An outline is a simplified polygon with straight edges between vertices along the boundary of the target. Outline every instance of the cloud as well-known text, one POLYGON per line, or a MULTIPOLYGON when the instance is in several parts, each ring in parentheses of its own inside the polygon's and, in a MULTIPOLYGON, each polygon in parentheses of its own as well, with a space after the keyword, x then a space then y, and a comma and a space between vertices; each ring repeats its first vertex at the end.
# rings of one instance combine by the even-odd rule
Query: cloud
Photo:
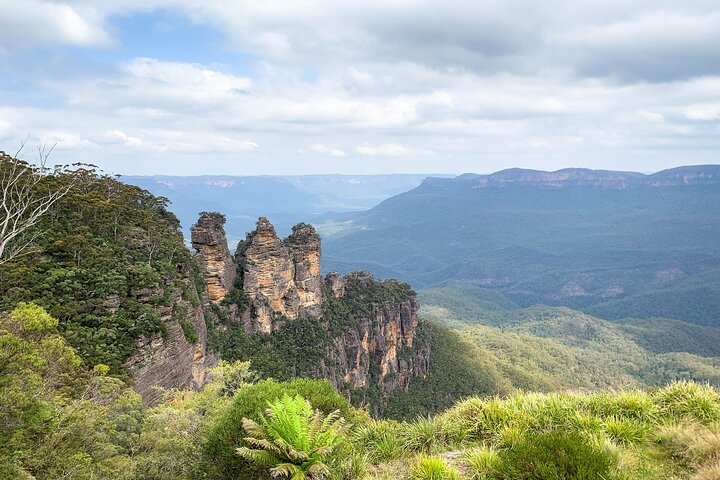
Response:
POLYGON ((310 153, 314 153, 322 155, 328 155, 334 157, 343 157, 347 156, 346 152, 340 149, 328 147, 322 144, 314 144, 312 145, 308 145, 305 147, 298 149, 298 153, 303 154, 310 153))
POLYGON ((60 160, 81 160, 129 173, 290 173, 408 171, 486 171, 512 166, 547 168, 573 166, 653 170, 682 163, 716 163, 720 125, 720 4, 701 0, 690 0, 670 5, 644 0, 634 2, 512 1, 367 0, 319 1, 244 0, 239 2, 174 0, 125 0, 46 2, 0 2, 7 14, 0 21, 0 51, 5 51, 0 69, 0 140, 11 144, 31 132, 38 139, 60 139, 65 146, 56 153, 60 160), (166 11, 163 22, 189 23, 218 33, 218 44, 204 45, 212 59, 186 52, 173 44, 126 48, 119 42, 133 33, 118 30, 138 17, 145 21, 166 11))
POLYGON ((35 0, 24 0, 20 2, 13 0, 0 0, 0 49, 8 52, 38 46, 62 44, 85 47, 107 47, 115 45, 115 42, 105 27, 103 15, 90 11, 83 12, 68 4, 35 0))
POLYGON ((365 144, 357 147, 357 152, 362 155, 371 156, 387 156, 391 157, 404 156, 413 154, 412 150, 399 144, 387 143, 389 144, 369 145, 365 144))

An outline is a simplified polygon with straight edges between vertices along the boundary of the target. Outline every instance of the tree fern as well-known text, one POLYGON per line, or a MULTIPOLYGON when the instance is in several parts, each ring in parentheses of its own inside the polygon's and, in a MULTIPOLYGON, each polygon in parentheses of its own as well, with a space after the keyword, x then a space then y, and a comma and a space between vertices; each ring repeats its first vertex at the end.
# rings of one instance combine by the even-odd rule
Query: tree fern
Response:
POLYGON ((285 395, 281 398, 268 403, 269 407, 259 423, 244 417, 242 423, 244 430, 248 436, 244 438, 250 447, 239 447, 237 453, 250 461, 270 467, 269 472, 274 478, 288 478, 292 480, 319 479, 329 476, 331 472, 326 462, 332 455, 344 440, 344 434, 349 427, 337 411, 325 416, 320 411, 314 411, 309 402, 299 395, 292 397, 285 395))

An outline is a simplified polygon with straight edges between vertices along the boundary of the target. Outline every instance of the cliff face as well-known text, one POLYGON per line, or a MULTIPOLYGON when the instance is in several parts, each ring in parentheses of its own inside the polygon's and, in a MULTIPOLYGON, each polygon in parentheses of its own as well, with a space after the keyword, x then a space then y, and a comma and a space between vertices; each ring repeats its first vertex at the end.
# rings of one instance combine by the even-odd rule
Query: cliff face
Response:
MULTIPOLYGON (((201 299, 195 298, 191 301, 178 291, 173 290, 167 305, 156 306, 156 310, 166 328, 166 334, 142 338, 138 341, 137 350, 125 365, 133 377, 133 387, 142 397, 145 404, 151 404, 161 399, 163 390, 177 388, 199 389, 205 384, 207 368, 217 364, 217 357, 207 349, 207 329, 201 299)), ((165 293, 161 287, 137 292, 137 300, 141 303, 150 304, 165 293)), ((191 292, 195 296, 194 285, 185 271, 181 281, 184 292, 191 292)), ((203 300, 208 303, 207 293, 203 300)), ((187 270, 189 266, 182 266, 187 270)))
POLYGON ((205 279, 210 301, 217 303, 224 299, 234 285, 236 274, 236 269, 229 251, 223 226, 226 218, 218 214, 204 212, 200 217, 198 221, 191 229, 191 239, 193 248, 197 251, 196 258, 205 279))
POLYGON ((282 327, 284 321, 309 316, 320 316, 322 301, 320 267, 320 239, 311 226, 303 224, 294 227, 292 235, 283 241, 277 237, 274 227, 266 218, 261 218, 257 224, 257 229, 248 235, 245 241, 239 245, 236 257, 242 270, 243 278, 243 289, 249 301, 249 307, 244 316, 246 333, 269 333, 282 327))
POLYGON ((615 171, 569 168, 551 172, 516 168, 508 169, 487 175, 465 174, 451 179, 439 178, 428 178, 423 182, 424 188, 446 188, 452 185, 462 184, 468 188, 483 188, 517 186, 550 187, 558 188, 567 187, 591 186, 609 189, 622 190, 637 188, 647 188, 693 186, 716 186, 720 184, 720 165, 701 165, 699 166, 685 166, 658 172, 650 175, 634 172, 615 171))
POLYGON ((418 304, 414 293, 408 289, 395 294, 386 295, 390 289, 407 286, 394 282, 379 282, 366 273, 358 272, 341 279, 334 273, 325 278, 331 291, 339 292, 338 286, 342 285, 342 293, 337 300, 349 307, 353 305, 364 305, 354 309, 354 324, 345 329, 340 337, 336 338, 329 353, 331 367, 326 367, 324 372, 340 389, 345 385, 352 389, 378 385, 383 399, 399 388, 406 388, 413 378, 427 375, 429 371, 429 346, 416 338, 418 304), (346 288, 348 297, 344 297, 346 288))

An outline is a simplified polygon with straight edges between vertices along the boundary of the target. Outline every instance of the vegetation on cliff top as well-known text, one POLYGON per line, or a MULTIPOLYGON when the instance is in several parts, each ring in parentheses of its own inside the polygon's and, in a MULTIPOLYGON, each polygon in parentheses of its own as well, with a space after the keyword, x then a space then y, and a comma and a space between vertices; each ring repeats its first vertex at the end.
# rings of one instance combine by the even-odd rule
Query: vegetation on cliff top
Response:
MULTIPOLYGON (((0 311, 8 311, 21 301, 31 301, 43 306, 58 320, 60 332, 90 365, 102 363, 110 366, 112 372, 122 372, 124 362, 135 352, 137 338, 165 332, 155 306, 170 305, 173 293, 197 300, 197 293, 181 279, 190 271, 190 253, 184 245, 177 218, 167 210, 167 200, 92 170, 84 169, 59 175, 48 175, 46 182, 53 182, 52 188, 68 190, 39 221, 34 228, 37 233, 32 250, 29 254, 0 265, 0 311)), ((0 169, 5 169, 14 160, 4 155, 0 169)))

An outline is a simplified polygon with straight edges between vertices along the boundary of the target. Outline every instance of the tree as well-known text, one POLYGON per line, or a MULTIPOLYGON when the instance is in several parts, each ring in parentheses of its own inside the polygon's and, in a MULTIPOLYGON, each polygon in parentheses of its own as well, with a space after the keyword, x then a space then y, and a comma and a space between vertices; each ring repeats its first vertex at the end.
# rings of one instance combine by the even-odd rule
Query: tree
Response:
POLYGON ((241 447, 236 450, 239 455, 254 462, 269 466, 271 476, 278 478, 288 478, 292 480, 317 479, 325 478, 331 474, 328 461, 341 444, 349 427, 337 410, 326 416, 319 411, 314 411, 308 401, 299 395, 292 397, 286 394, 281 398, 269 403, 269 407, 259 423, 247 418, 242 419, 243 429, 250 435, 243 439, 255 448, 241 447))
MULTIPOLYGON (((39 166, 34 166, 17 158, 22 147, 13 158, 0 150, 0 191, 3 195, 0 199, 0 264, 8 262, 30 252, 30 247, 41 233, 33 228, 55 203, 68 193, 73 184, 58 186, 48 178, 47 159, 54 148, 38 147, 39 166)), ((56 169, 57 174, 63 169, 56 169)))

